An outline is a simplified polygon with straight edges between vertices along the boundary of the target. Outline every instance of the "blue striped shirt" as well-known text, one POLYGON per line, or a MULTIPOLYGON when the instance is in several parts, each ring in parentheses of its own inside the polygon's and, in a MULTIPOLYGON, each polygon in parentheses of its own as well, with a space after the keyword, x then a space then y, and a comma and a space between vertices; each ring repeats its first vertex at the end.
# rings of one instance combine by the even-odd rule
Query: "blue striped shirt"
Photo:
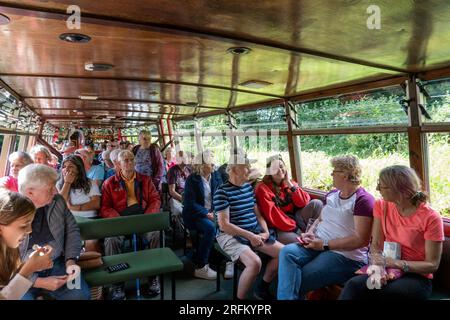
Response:
POLYGON ((246 183, 241 186, 234 185, 229 182, 226 182, 217 189, 214 196, 214 205, 216 212, 222 211, 229 208, 229 213, 230 223, 231 223, 243 229, 250 231, 254 230, 258 225, 257 219, 254 211, 255 199, 253 189, 249 183, 246 183))

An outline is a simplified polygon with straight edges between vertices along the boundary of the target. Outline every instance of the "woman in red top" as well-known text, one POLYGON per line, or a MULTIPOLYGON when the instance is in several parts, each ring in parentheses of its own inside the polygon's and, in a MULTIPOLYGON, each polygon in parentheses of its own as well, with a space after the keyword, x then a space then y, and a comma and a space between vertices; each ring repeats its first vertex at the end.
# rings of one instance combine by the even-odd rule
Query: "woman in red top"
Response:
POLYGON ((255 190, 255 195, 258 207, 267 222, 268 226, 276 233, 277 240, 285 244, 291 243, 296 241, 299 234, 305 231, 309 218, 317 218, 320 214, 323 205, 320 200, 310 200, 309 194, 300 188, 297 183, 290 179, 284 162, 280 154, 268 158, 266 165, 267 170, 262 182, 258 184, 255 190))

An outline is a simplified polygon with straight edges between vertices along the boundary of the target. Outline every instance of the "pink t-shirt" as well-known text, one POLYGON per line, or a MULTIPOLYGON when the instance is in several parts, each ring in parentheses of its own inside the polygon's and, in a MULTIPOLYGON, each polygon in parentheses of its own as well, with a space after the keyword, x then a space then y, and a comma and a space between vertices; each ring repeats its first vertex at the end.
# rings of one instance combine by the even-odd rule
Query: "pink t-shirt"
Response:
POLYGON ((18 192, 18 180, 12 176, 5 176, 1 178, 0 179, 0 187, 4 187, 11 191, 16 192, 18 192))
MULTIPOLYGON (((380 219, 383 232, 385 235, 385 241, 396 242, 401 245, 401 259, 408 261, 425 261, 425 240, 436 241, 444 241, 443 221, 441 216, 427 204, 421 203, 415 213, 407 217, 404 217, 400 215, 394 203, 383 201, 385 200, 376 200, 373 212, 375 217, 380 219), (387 204, 386 215, 384 219, 383 206, 387 204)), ((431 279, 433 274, 424 275, 431 279)))

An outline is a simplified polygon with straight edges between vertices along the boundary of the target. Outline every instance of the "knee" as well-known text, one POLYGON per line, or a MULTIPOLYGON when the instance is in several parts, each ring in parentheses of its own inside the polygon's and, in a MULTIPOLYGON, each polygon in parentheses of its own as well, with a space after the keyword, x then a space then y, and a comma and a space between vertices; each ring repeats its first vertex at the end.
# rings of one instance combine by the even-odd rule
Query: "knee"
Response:
POLYGON ((366 286, 366 281, 367 277, 361 276, 355 276, 347 281, 339 296, 340 301, 341 300, 352 300, 356 299, 359 295, 361 291, 365 290, 366 286))
POLYGON ((296 255, 297 253, 297 244, 290 244, 285 246, 281 249, 281 250, 279 254, 279 260, 281 261, 292 260, 292 257, 296 255))
POLYGON ((257 275, 261 271, 262 265, 261 259, 257 256, 255 254, 255 256, 252 260, 247 263, 246 267, 247 271, 254 275, 257 275))
POLYGON ((309 204, 311 207, 314 213, 320 214, 321 209, 322 211, 323 205, 323 204, 321 200, 317 199, 312 199, 309 204))

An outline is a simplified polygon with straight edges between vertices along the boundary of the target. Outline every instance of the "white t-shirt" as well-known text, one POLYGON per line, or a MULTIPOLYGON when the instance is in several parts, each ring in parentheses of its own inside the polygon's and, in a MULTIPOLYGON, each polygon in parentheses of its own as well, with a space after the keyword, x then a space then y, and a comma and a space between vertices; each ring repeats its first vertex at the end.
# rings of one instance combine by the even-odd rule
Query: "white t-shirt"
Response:
MULTIPOLYGON (((71 189, 69 196, 70 198, 70 203, 74 206, 81 205, 89 202, 91 197, 96 196, 101 196, 98 186, 90 181, 91 186, 90 191, 87 195, 83 189, 71 189)), ((77 211, 72 210, 72 214, 82 217, 91 218, 97 216, 97 210, 77 211)))
MULTIPOLYGON (((360 216, 373 217, 373 213, 374 197, 361 187, 350 197, 344 200, 340 196, 340 191, 334 190, 327 195, 326 199, 326 203, 322 210, 321 216, 323 220, 318 224, 316 234, 320 239, 329 240, 347 237, 356 234, 356 228, 354 222, 354 216, 360 216)), ((363 247, 351 251, 335 250, 331 250, 353 260, 367 263, 367 255, 368 247, 363 247)))
POLYGON ((212 199, 210 181, 211 181, 211 177, 210 175, 209 180, 207 180, 202 176, 201 176, 204 188, 204 192, 205 206, 206 209, 210 210, 212 205, 212 199))

